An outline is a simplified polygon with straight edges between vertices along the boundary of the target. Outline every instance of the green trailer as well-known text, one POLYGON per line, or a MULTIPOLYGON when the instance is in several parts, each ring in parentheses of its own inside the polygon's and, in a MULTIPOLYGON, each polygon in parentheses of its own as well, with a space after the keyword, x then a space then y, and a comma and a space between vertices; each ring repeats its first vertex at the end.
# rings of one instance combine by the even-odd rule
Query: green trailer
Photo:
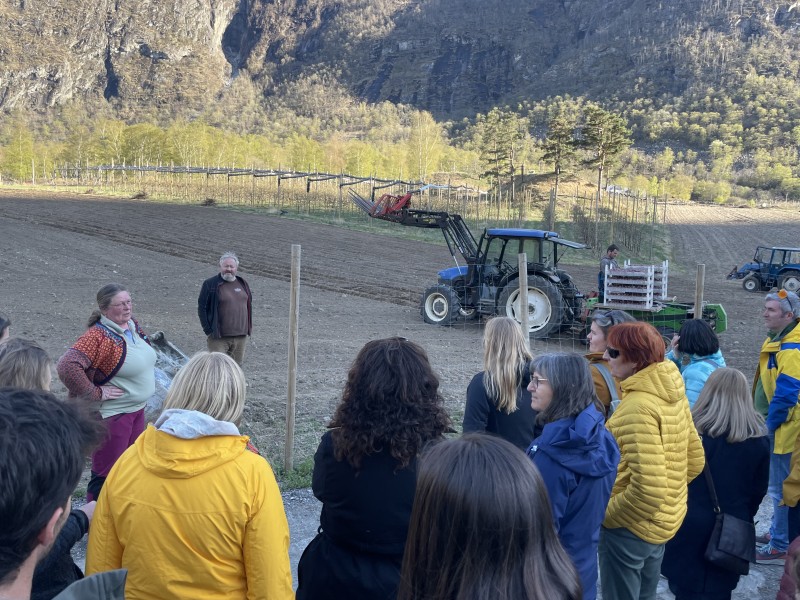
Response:
MULTIPOLYGON (((641 310, 610 306, 599 305, 598 298, 588 298, 585 303, 589 313, 598 308, 618 309, 625 310, 638 320, 651 323, 666 337, 671 338, 672 334, 678 332, 683 322, 694 317, 694 305, 676 302, 665 302, 657 305, 651 310, 641 310)), ((727 314, 722 304, 704 304, 702 313, 702 317, 718 334, 727 330, 727 314)))

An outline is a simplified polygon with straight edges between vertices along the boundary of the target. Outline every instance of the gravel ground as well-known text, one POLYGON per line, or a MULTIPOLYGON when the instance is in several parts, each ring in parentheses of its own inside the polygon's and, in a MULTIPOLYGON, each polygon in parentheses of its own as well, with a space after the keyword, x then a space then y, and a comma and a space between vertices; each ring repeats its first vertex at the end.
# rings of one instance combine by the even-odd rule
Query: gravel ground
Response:
MULTIPOLYGON (((310 489, 299 489, 282 493, 290 530, 290 557, 295 588, 297 584, 297 564, 304 549, 317 533, 321 504, 313 495, 310 489)), ((732 595, 733 600, 774 600, 783 570, 783 563, 776 565, 752 565, 750 575, 741 578, 739 585, 732 595)), ((760 535, 767 529, 772 510, 770 501, 764 500, 757 516, 757 531, 760 535)), ((85 561, 86 540, 84 539, 73 548, 73 556, 82 569, 85 561)), ((666 580, 662 579, 659 585, 658 600, 673 600, 674 596, 668 590, 666 580)), ((602 589, 597 597, 602 599, 602 589)))

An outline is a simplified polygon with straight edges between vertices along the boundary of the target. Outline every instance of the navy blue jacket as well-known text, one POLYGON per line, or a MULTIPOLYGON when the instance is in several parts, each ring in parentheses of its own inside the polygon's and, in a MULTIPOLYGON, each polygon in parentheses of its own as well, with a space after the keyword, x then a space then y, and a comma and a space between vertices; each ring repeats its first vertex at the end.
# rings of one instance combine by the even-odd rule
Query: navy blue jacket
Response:
POLYGON ((600 530, 615 479, 620 458, 619 449, 612 435, 605 427, 605 417, 591 404, 575 417, 562 419, 545 425, 542 435, 533 442, 527 451, 543 478, 548 491, 556 528, 563 546, 573 561, 580 575, 585 600, 595 600, 597 592, 597 552, 600 530))

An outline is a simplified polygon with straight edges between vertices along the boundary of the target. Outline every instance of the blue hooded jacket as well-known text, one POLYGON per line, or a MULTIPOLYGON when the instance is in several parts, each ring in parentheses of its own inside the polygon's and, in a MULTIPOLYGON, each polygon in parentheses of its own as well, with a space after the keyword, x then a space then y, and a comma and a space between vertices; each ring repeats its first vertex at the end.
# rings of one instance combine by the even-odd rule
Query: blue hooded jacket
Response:
POLYGON ((584 600, 595 600, 597 592, 597 552, 600 530, 616 476, 620 455, 615 439, 605 426, 604 416, 591 404, 575 417, 562 419, 545 425, 542 435, 531 443, 528 452, 543 478, 548 491, 556 528, 563 546, 573 561, 579 573, 584 592, 584 600))
POLYGON ((693 407, 708 378, 713 371, 721 367, 727 367, 722 354, 719 350, 713 354, 705 356, 700 356, 696 354, 689 355, 691 361, 685 366, 682 361, 682 355, 671 350, 666 354, 666 358, 670 360, 677 365, 685 382, 686 394, 691 409, 693 407))

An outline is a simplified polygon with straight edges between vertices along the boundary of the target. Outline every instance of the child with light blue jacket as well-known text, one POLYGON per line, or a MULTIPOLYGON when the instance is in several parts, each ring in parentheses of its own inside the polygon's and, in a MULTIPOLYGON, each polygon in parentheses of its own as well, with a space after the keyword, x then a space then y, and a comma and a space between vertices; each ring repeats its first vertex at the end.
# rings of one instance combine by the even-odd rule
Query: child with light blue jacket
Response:
POLYGON ((690 406, 693 407, 710 374, 718 368, 727 366, 720 350, 718 337, 709 324, 699 319, 691 319, 684 322, 678 334, 674 335, 666 358, 671 360, 678 366, 685 383, 686 393, 690 406))

